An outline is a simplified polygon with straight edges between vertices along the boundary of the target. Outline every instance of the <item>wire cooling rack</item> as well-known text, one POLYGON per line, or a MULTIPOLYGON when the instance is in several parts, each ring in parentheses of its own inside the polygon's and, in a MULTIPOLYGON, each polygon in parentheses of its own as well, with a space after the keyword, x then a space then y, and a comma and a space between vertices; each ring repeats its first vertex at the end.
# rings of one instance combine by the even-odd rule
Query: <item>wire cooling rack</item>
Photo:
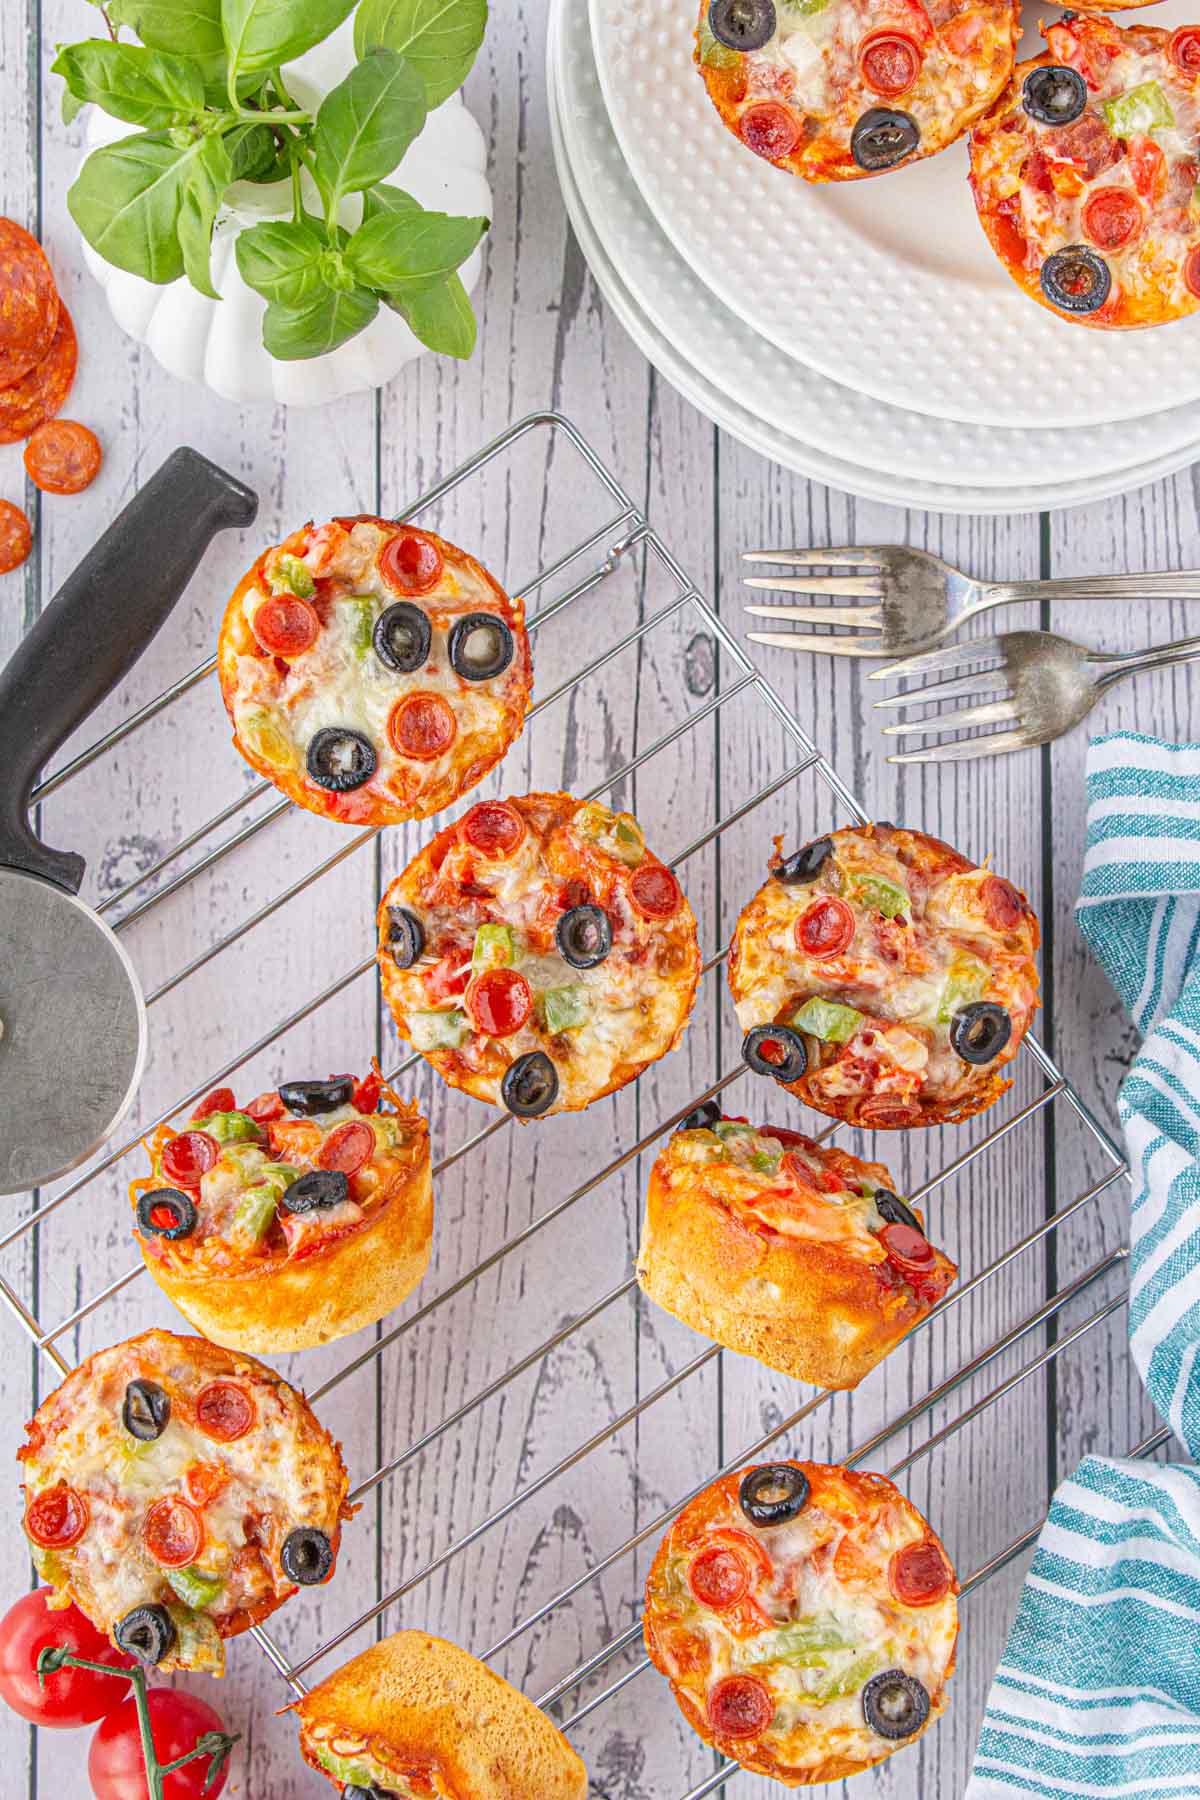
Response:
MULTIPOLYGON (((703 864, 704 852, 747 822, 762 841, 771 803, 807 778, 823 787, 837 823, 865 818, 852 794, 691 581, 648 517, 567 418, 546 412, 523 419, 421 497, 403 516, 414 519, 466 494, 504 459, 531 448, 542 473, 571 484, 572 540, 525 581, 539 672, 531 722, 556 705, 571 710, 597 676, 633 667, 641 679, 650 637, 665 627, 683 654, 715 657, 715 666, 688 690, 703 696, 632 755, 608 767, 588 795, 627 794, 636 781, 640 816, 659 790, 685 791, 697 731, 719 731, 735 706, 755 709, 772 748, 769 778, 742 797, 717 795, 716 817, 679 848, 677 816, 647 835, 672 866, 703 864), (556 658, 543 654, 544 629, 556 618, 569 622, 589 595, 589 633, 611 614, 615 635, 581 667, 571 667, 570 637, 560 639, 557 661, 570 671, 541 691, 556 658), (620 631, 620 610, 606 600, 618 576, 636 567, 633 624, 620 631), (598 522, 576 536, 585 486, 598 522)), ((1120 1245, 968 1358, 864 1441, 838 1447, 840 1461, 871 1461, 895 1437, 910 1445, 886 1472, 897 1478, 1084 1338, 1125 1303, 1120 1245), (1034 1352, 942 1425, 914 1443, 911 1428, 1010 1353, 1032 1346, 1034 1352), (1065 1309, 1115 1270, 1120 1289, 1067 1329, 1065 1309)), ((746 1076, 734 1050, 723 1058, 730 1066, 676 1104, 656 1107, 657 1089, 644 1077, 630 1141, 616 1154, 588 1164, 582 1179, 431 1296, 419 1288, 414 1311, 377 1329, 365 1350, 333 1346, 339 1361, 309 1395, 327 1422, 334 1422, 335 1396, 347 1380, 383 1359, 423 1323, 476 1285, 639 1159, 695 1106, 746 1076)), ((368 1627, 469 1550, 503 1541, 503 1528, 521 1508, 723 1357, 722 1350, 688 1337, 688 1352, 669 1373, 405 1576, 308 1649, 287 1650, 266 1627, 252 1634, 282 1680, 299 1696, 314 1666, 368 1627)), ((1100 1152, 1104 1173, 951 1289, 918 1333, 998 1279, 1128 1174, 1117 1147, 1046 1051, 1030 1037, 1019 1060, 1034 1091, 986 1115, 1000 1120, 908 1192, 919 1203, 1053 1106, 1070 1108, 1100 1152)), ((205 915, 203 880, 219 881, 238 852, 295 810, 259 781, 156 855, 99 907, 122 934, 181 895, 198 923, 205 915)), ((0 1256, 52 1231, 61 1214, 128 1155, 158 1120, 185 1113, 207 1090, 273 1053, 283 1037, 374 970, 373 951, 322 988, 51 1195, 35 1196, 23 1217, 0 1235, 0 1256)), ((356 1483, 351 1499, 367 1503, 425 1453, 631 1295, 638 1301, 631 1271, 356 1483)), ((636 1652, 641 1626, 635 1615, 537 1697, 570 1733, 635 1681, 648 1665, 636 1652), (583 1702, 571 1698, 598 1680, 604 1683, 583 1702)), ((155 1007, 330 875, 378 834, 369 830, 341 836, 337 849, 166 973, 148 992, 153 1047, 155 1007)), ((586 1566, 519 1618, 495 1643, 467 1646, 488 1660, 518 1644, 625 1558, 656 1541, 672 1516, 720 1471, 715 1467, 612 1548, 587 1555, 586 1566)), ((62 1347, 90 1317, 145 1276, 140 1260, 48 1324, 36 1316, 8 1274, 0 1278, 0 1298, 27 1337, 61 1374, 72 1366, 62 1347)), ((36 797, 44 803, 213 677, 211 658, 173 683, 42 782, 36 797)), ((776 1449, 835 1397, 818 1391, 785 1415, 778 1407, 766 1432, 719 1459, 726 1470, 776 1449)), ((434 1171, 438 1195, 449 1174, 513 1123, 490 1113, 482 1126, 436 1156, 434 1171)), ((966 1598, 1034 1541, 1038 1518, 961 1582, 966 1598)), ((429 1077, 433 1130, 463 1106, 429 1077)), ((701 1800, 738 1771, 724 1761, 681 1799, 701 1800)), ((387 1071, 392 1080, 429 1076, 412 1055, 387 1071)), ((1147 1456, 1170 1435, 1161 1429, 1129 1450, 1147 1456)), ((703 966, 719 980, 725 951, 716 947, 703 966)), ((330 843, 330 827, 310 821, 323 850, 330 843)), ((734 913, 751 889, 728 900, 734 913)))

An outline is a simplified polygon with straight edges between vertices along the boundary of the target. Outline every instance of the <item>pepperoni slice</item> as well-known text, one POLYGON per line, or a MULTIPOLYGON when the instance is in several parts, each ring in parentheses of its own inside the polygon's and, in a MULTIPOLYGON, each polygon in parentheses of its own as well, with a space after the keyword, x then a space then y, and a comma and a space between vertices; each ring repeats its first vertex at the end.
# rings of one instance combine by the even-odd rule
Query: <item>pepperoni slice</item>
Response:
POLYGON ((9 572, 20 566, 29 556, 32 544, 32 529, 27 515, 16 505, 6 500, 0 500, 0 574, 9 572))
POLYGON ((0 443, 13 443, 29 437, 37 428, 60 412, 68 397, 76 375, 78 348, 73 322, 66 306, 62 304, 59 311, 57 329, 47 354, 20 379, 0 389, 0 443))
POLYGON ((1020 894, 1011 883, 997 876, 990 875, 982 886, 982 902, 986 920, 997 930, 1012 931, 1019 925, 1024 915, 1024 909, 1020 894))
POLYGON ((754 1675, 736 1674, 722 1678, 709 1692, 706 1707, 708 1722, 715 1734, 727 1739, 738 1739, 756 1736, 766 1729, 774 1715, 775 1704, 765 1684, 754 1675))
POLYGON ((1118 249, 1131 242, 1141 231, 1143 220, 1142 210, 1136 198, 1127 188, 1108 187, 1095 190, 1083 208, 1082 223, 1085 237, 1098 248, 1110 250, 1118 249))
POLYGON ((797 922, 795 932, 797 944, 802 953, 818 959, 831 958, 841 954, 850 944, 854 936, 856 925, 855 915, 847 903, 835 897, 824 897, 813 902, 797 922))
POLYGON ((857 1109, 857 1122, 866 1128, 879 1129, 904 1129, 920 1123, 922 1117, 921 1108, 916 1103, 885 1095, 868 1095, 857 1109))
POLYGON ((0 387, 17 382, 49 353, 57 327, 60 304, 54 277, 40 245, 26 230, 9 218, 0 218, 0 387))
POLYGON ((231 1381, 218 1380, 210 1383, 203 1388, 197 1398, 196 1407, 197 1422, 207 1436, 221 1442, 233 1442, 248 1434, 255 1421, 255 1408, 252 1400, 243 1387, 231 1381))
POLYGON ((370 1162, 375 1152, 376 1140, 374 1130, 364 1121, 349 1121, 336 1128, 323 1143, 316 1159, 316 1165, 321 1169, 339 1171, 350 1177, 370 1162))
POLYGON ((167 1143, 162 1154, 162 1166, 165 1177, 175 1185, 186 1188, 199 1188, 203 1175, 215 1165, 221 1154, 219 1142, 207 1133, 200 1131, 189 1131, 176 1136, 167 1143))
POLYGON ((272 656, 295 657, 310 649, 316 642, 321 630, 319 617, 313 606, 304 598, 287 594, 279 594, 266 599, 256 610, 251 621, 252 632, 262 649, 272 656))
POLYGON ((742 1558, 734 1551, 718 1544, 701 1551, 692 1561, 687 1572, 688 1585, 697 1602, 718 1611, 729 1608, 745 1597, 750 1583, 750 1572, 742 1558))
POLYGON ((382 1077, 376 1069, 356 1083, 352 1093, 351 1103, 358 1112, 366 1114, 374 1113, 377 1109, 382 1092, 383 1084, 382 1077))
POLYGON ((889 1259, 903 1272, 925 1272, 936 1264, 936 1252, 922 1233, 910 1226, 900 1223, 885 1224, 878 1235, 887 1252, 889 1259))
POLYGON ((1167 45, 1167 56, 1187 77, 1194 79, 1200 76, 1200 28, 1193 26, 1184 26, 1174 31, 1167 45))
POLYGON ((859 65, 864 83, 875 93, 884 97, 895 97, 905 92, 915 84, 921 69, 923 56, 917 44, 905 34, 894 31, 877 31, 865 38, 860 46, 859 65))
POLYGON ((391 743, 399 754, 418 760, 436 760, 448 750, 457 736, 457 725, 454 714, 445 700, 433 693, 413 693, 398 703, 389 716, 388 733, 391 743))
POLYGON ((195 1463, 188 1468, 184 1477, 184 1484, 188 1497, 195 1506, 202 1509, 216 1499, 226 1488, 230 1478, 226 1470, 219 1465, 203 1463, 195 1463))
POLYGON ((381 571, 391 587, 402 594, 425 594, 432 590, 442 578, 444 563, 441 551, 431 538, 416 530, 403 529, 388 543, 379 559, 381 571))
POLYGON ((750 107, 739 117, 738 130, 743 142, 757 154, 769 160, 777 160, 792 154, 800 140, 800 128, 794 116, 788 108, 776 102, 764 102, 750 107))
POLYGON ((1200 246, 1196 246, 1189 253, 1184 265, 1183 276, 1186 287, 1193 296, 1200 299, 1200 246))
POLYGON ((510 858, 525 837, 525 825, 521 815, 505 802, 484 802, 473 807, 463 820, 462 829, 465 841, 482 854, 492 858, 510 858))
POLYGON ((258 1123, 269 1124, 282 1119, 286 1112, 280 1095, 276 1090, 257 1096, 243 1110, 258 1123))
POLYGON ((166 1495, 155 1502, 146 1514, 143 1526, 143 1540, 150 1555, 164 1568, 175 1569, 187 1566, 196 1560, 204 1539, 203 1523, 195 1507, 179 1495, 166 1495))
POLYGON ((221 1087, 211 1091, 197 1106, 192 1115, 193 1120, 204 1118, 216 1113, 228 1113, 236 1110, 236 1101, 233 1091, 227 1087, 221 1087))
POLYGON ((35 1544, 45 1549, 64 1549, 77 1542, 87 1528, 89 1513, 87 1500, 63 1481, 31 1498, 27 1507, 24 1523, 26 1533, 35 1544))
POLYGON ((665 866, 650 864, 636 870, 630 881, 630 897, 636 909, 646 918, 667 919, 677 911, 681 897, 680 888, 673 874, 665 866))
POLYGON ((504 1037, 515 1033, 529 1018, 534 1003, 527 981, 516 971, 505 967, 483 972, 469 987, 466 997, 467 1010, 479 1031, 494 1037, 504 1037))
POLYGON ((888 1580, 891 1591, 902 1604, 920 1607, 934 1604, 949 1592, 952 1580, 951 1572, 939 1547, 928 1539, 903 1547, 891 1557, 888 1568, 888 1580))
POLYGON ((74 495, 87 489, 99 473, 103 458, 99 441, 91 430, 77 421, 54 419, 38 426, 26 446, 23 460, 28 477, 42 491, 58 495, 74 495))
POLYGON ((1143 135, 1130 140, 1127 151, 1127 159, 1131 176, 1138 194, 1147 199, 1158 200, 1165 190, 1167 178, 1167 165, 1164 151, 1151 137, 1143 135))

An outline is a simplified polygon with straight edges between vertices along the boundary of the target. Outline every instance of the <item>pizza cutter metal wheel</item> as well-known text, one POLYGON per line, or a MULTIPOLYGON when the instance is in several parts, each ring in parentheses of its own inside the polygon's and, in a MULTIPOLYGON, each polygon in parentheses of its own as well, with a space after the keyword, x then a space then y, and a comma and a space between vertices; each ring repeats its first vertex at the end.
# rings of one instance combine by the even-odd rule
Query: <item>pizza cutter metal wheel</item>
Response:
POLYGON ((28 821, 34 785, 43 766, 135 663, 171 612, 218 530, 251 525, 258 509, 254 492, 193 450, 181 447, 133 499, 39 617, 0 676, 0 1193, 20 1193, 52 1180, 83 1162, 110 1135, 133 1101, 146 1055, 146 1013, 139 982, 128 956, 112 930, 77 895, 86 868, 82 856, 46 847, 28 821))

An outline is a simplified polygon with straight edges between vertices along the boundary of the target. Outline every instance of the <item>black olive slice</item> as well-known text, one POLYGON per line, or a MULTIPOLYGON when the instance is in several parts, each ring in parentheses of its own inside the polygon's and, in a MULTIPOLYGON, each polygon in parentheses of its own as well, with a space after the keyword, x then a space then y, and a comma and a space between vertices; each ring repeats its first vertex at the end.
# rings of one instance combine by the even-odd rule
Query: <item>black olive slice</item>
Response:
POLYGON ((897 165, 918 148, 920 141, 920 128, 912 116, 903 111, 877 107, 870 109, 859 118, 853 130, 851 141, 852 156, 858 166, 868 172, 885 170, 897 165))
POLYGON ((376 771, 378 758, 373 745, 362 733, 346 727, 326 727, 317 732, 309 744, 306 756, 306 768, 311 779, 318 785, 331 792, 346 792, 358 788, 370 779, 376 771))
POLYGON ((1025 78, 1022 90, 1022 104, 1027 114, 1039 123, 1050 125, 1066 125, 1080 117, 1086 108, 1088 93, 1084 77, 1072 67, 1061 65, 1050 65, 1034 69, 1025 78))
POLYGON ((144 1233, 173 1241, 189 1237, 196 1227, 197 1210, 193 1200, 186 1194, 173 1188, 163 1188, 140 1194, 136 1207, 136 1213, 139 1229, 144 1233))
POLYGON ((810 882, 815 879, 833 850, 832 838, 823 837, 804 846, 786 858, 773 872, 776 880, 785 885, 810 882))
POLYGON ((509 1066, 503 1078, 501 1089, 504 1104, 513 1115, 520 1118, 530 1118, 542 1115, 553 1105, 559 1090, 559 1081, 553 1062, 545 1053, 538 1051, 517 1057, 509 1066))
POLYGON ((342 1790, 342 1800, 393 1800, 384 1790, 373 1785, 369 1788, 365 1788, 355 1785, 349 1785, 342 1790))
POLYGON ((774 1525, 786 1522, 799 1514, 807 1503, 810 1491, 810 1481, 802 1471, 787 1463, 765 1465, 747 1472, 739 1485, 739 1503, 744 1514, 753 1523, 760 1526, 774 1525))
POLYGON ((337 1170, 314 1169, 303 1175, 285 1190, 282 1197, 284 1204, 290 1212, 301 1214, 338 1205, 349 1197, 349 1179, 343 1171, 337 1170))
POLYGON ((113 1630, 113 1635, 118 1646, 144 1664, 152 1666, 160 1664, 176 1643, 176 1628, 166 1608, 157 1604, 146 1604, 135 1608, 118 1621, 113 1630))
POLYGON ((556 944, 565 961, 573 967, 581 969, 592 968, 603 962, 611 952, 612 944, 611 924, 605 911, 596 905, 586 904, 572 908, 561 916, 556 927, 556 944))
POLYGON ((430 653, 432 634, 430 619, 423 609, 409 602, 398 602, 386 608, 375 622, 372 638, 373 646, 380 661, 391 670, 404 673, 413 672, 425 663, 430 653))
POLYGON ((976 1002, 961 1008, 952 1018, 949 1035, 952 1047, 961 1059, 973 1065, 983 1065, 993 1060, 1007 1046, 1012 1034, 1012 1020, 1007 1011, 999 1005, 991 1002, 976 1002))
POLYGON ((1088 314, 1099 309, 1108 298, 1111 290, 1111 273, 1105 261, 1087 246, 1076 244, 1048 256, 1041 267, 1040 280, 1043 293, 1053 306, 1074 314, 1088 314))
POLYGON ((929 1694, 918 1679, 898 1669, 881 1671, 869 1680, 862 1692, 863 1715, 869 1728, 886 1739, 897 1740, 912 1736, 927 1720, 930 1708, 929 1694))
POLYGON ((303 1080, 281 1083, 279 1093, 284 1105, 293 1116, 313 1116, 326 1113, 346 1104, 351 1100, 354 1084, 352 1076, 330 1078, 325 1081, 303 1080))
POLYGON ((388 944, 391 956, 397 967, 404 969, 411 967, 421 955, 425 945, 425 931, 418 917, 406 908, 391 906, 388 910, 388 944))
POLYGON ((126 1431, 137 1440, 144 1442, 154 1441, 162 1435, 170 1419, 171 1405, 169 1397, 159 1385, 151 1381, 136 1379, 127 1384, 122 1410, 122 1423, 126 1431))
POLYGON ((755 1026, 744 1036, 742 1050, 743 1060, 754 1073, 786 1083, 794 1082, 804 1075, 808 1064, 807 1051, 801 1035, 784 1025, 755 1026))
POLYGON ((512 661, 515 652, 512 632, 504 620, 493 614, 481 612, 468 615, 457 621, 450 633, 448 651, 451 666, 461 678, 471 681, 482 681, 495 678, 505 671, 512 661))
POLYGON ((709 1129, 723 1118, 721 1106, 714 1098, 704 1102, 686 1117, 678 1128, 682 1130, 709 1129))
POLYGON ((282 1546, 281 1563, 285 1574, 300 1585, 316 1585, 324 1581, 332 1569, 334 1560, 332 1545, 328 1536, 316 1527, 298 1527, 289 1533, 282 1546))
POLYGON ((914 1213, 899 1197, 890 1190, 878 1189, 873 1196, 874 1204, 877 1210, 887 1223, 902 1224, 924 1235, 922 1226, 914 1213))
POLYGON ((763 47, 775 33, 777 22, 776 10, 773 0, 711 0, 708 15, 709 26, 715 38, 726 47, 743 52, 753 51, 763 47))

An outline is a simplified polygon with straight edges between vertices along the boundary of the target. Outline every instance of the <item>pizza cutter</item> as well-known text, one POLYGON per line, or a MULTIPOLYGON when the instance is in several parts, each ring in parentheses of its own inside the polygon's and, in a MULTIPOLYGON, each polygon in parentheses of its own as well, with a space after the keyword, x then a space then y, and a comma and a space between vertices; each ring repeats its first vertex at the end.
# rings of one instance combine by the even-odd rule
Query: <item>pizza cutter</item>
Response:
POLYGON ((251 525, 257 513, 257 495, 225 471, 186 446, 175 451, 123 511, 50 602, 0 675, 0 1193, 24 1192, 59 1176, 85 1160, 113 1130, 132 1103, 146 1054, 146 1011, 136 974, 114 931, 77 897, 86 865, 81 855, 45 846, 29 819, 34 784, 42 767, 136 662, 171 612, 217 531, 251 525))

